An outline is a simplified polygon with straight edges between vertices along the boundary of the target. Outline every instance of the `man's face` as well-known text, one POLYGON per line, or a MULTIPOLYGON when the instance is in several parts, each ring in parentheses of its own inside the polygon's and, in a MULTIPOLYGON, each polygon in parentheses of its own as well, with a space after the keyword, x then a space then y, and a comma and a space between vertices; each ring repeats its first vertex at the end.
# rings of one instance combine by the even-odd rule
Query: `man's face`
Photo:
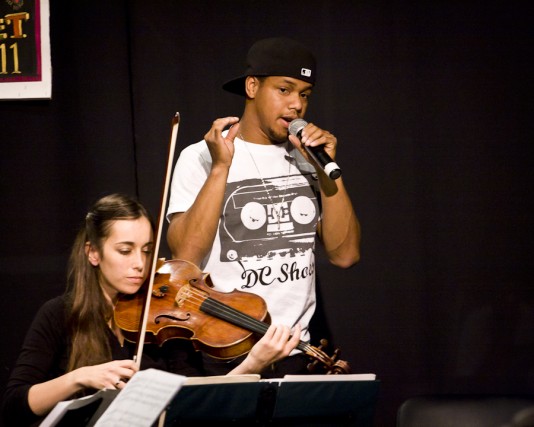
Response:
POLYGON ((255 95, 255 107, 261 129, 270 140, 276 143, 282 143, 286 141, 288 136, 288 127, 290 122, 295 119, 304 117, 312 90, 312 85, 303 81, 294 78, 286 77, 271 76, 259 81, 259 85, 255 95))

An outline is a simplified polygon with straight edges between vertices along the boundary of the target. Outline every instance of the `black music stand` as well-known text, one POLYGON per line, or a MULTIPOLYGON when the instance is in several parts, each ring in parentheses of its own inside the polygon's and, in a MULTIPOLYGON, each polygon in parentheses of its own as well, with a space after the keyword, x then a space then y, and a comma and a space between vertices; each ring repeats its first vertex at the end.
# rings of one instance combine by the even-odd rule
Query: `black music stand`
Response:
POLYGON ((380 381, 313 381, 293 382, 263 381, 251 383, 210 384, 183 386, 166 410, 165 427, 189 426, 194 422, 216 422, 218 426, 307 426, 336 426, 369 427, 373 425, 373 416, 380 381))

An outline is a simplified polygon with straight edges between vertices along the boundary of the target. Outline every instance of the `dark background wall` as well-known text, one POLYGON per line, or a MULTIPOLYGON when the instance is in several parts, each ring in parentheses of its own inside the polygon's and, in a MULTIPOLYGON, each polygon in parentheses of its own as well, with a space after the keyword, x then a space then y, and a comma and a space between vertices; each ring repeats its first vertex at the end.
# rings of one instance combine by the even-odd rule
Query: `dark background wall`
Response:
POLYGON ((312 47, 319 61, 319 79, 307 118, 332 131, 340 141, 338 159, 363 228, 362 260, 355 268, 341 271, 319 260, 321 306, 317 316, 313 344, 324 334, 329 335, 356 372, 375 372, 382 381, 376 415, 376 426, 393 426, 398 405, 409 397, 424 394, 532 394, 534 390, 534 295, 532 276, 532 165, 528 145, 533 141, 530 55, 534 36, 527 2, 374 2, 327 0, 304 3, 296 1, 175 1, 169 0, 92 2, 51 0, 50 12, 53 77, 53 100, 0 102, 1 183, 0 204, 0 323, 1 327, 0 382, 2 388, 36 309, 47 299, 63 291, 66 260, 74 235, 89 204, 105 193, 120 191, 136 195, 157 215, 163 181, 172 116, 178 110, 182 116, 177 149, 201 139, 216 117, 241 114, 242 98, 221 91, 220 84, 242 72, 247 48, 257 39, 280 34, 296 38, 312 47))

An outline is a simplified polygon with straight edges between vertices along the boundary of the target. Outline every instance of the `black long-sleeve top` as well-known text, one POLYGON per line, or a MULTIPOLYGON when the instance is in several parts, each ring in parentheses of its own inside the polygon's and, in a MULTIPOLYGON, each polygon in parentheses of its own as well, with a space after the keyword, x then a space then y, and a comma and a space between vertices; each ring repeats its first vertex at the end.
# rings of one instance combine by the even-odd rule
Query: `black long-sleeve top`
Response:
MULTIPOLYGON (((65 299, 61 296, 53 299, 44 304, 38 312, 26 336, 18 358, 9 378, 3 398, 2 413, 6 426, 28 426, 40 423, 42 418, 35 415, 31 410, 28 404, 28 391, 32 385, 41 383, 65 374, 68 358, 68 352, 65 305, 65 299)), ((141 362, 141 369, 153 368, 188 376, 194 376, 203 375, 201 356, 195 352, 190 342, 180 339, 174 339, 166 342, 163 346, 151 345, 145 345, 141 362)), ((109 339, 113 360, 132 359, 135 352, 135 344, 125 342, 122 347, 114 334, 109 330, 109 339)))

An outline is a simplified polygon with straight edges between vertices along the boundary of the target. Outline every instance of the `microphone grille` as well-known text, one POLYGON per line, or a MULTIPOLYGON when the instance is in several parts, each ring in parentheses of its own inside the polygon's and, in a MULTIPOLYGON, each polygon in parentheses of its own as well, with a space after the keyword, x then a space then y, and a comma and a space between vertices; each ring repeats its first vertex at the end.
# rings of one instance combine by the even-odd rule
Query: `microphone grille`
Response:
POLYGON ((290 122, 289 127, 289 132, 291 135, 298 136, 298 135, 304 127, 308 124, 305 120, 301 119, 295 119, 290 122))

